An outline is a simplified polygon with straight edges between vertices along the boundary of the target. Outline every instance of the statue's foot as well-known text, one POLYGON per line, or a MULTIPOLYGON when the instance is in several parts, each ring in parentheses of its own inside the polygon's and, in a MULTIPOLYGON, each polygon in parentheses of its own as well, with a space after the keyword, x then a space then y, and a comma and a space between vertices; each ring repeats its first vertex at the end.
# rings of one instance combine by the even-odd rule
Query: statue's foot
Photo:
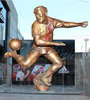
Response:
POLYGON ((51 83, 50 79, 48 82, 47 78, 44 77, 45 73, 41 73, 39 74, 35 77, 33 81, 34 83, 35 89, 38 90, 42 91, 46 91, 50 89, 51 84, 50 81, 51 83), (43 79, 44 79, 44 80, 43 81, 43 79), (46 83, 46 81, 47 81, 47 82, 46 83))
POLYGON ((51 86, 51 84, 48 79, 49 78, 43 77, 41 79, 42 83, 43 81, 46 86, 51 86))
POLYGON ((14 54, 16 54, 16 51, 9 51, 11 52, 7 52, 4 54, 4 58, 13 57, 14 54))
POLYGON ((48 76, 47 77, 45 72, 44 74, 41 78, 41 81, 44 82, 45 85, 47 86, 51 86, 52 75, 48 76))

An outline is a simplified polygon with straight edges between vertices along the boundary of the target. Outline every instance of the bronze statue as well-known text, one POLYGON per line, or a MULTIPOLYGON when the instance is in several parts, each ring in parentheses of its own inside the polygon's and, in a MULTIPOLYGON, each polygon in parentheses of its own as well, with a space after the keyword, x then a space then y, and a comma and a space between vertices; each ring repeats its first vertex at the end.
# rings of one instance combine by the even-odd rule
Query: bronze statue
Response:
MULTIPOLYGON (((88 22, 86 21, 78 23, 74 22, 67 22, 53 18, 52 18, 48 16, 47 15, 47 8, 43 6, 39 6, 34 9, 34 13, 36 17, 36 19, 34 23, 32 25, 32 34, 34 42, 30 51, 25 58, 21 56, 16 53, 16 50, 14 50, 10 52, 5 53, 4 57, 6 58, 11 57, 13 57, 21 67, 25 69, 31 66, 39 57, 39 56, 43 55, 53 63, 47 70, 47 71, 36 76, 33 82, 34 82, 35 88, 42 91, 45 91, 49 89, 51 85, 52 76, 54 72, 58 70, 58 69, 62 67, 63 63, 61 59, 58 55, 56 51, 55 51, 49 46, 65 46, 65 44, 61 42, 57 43, 59 42, 53 42, 53 32, 55 28, 68 28, 80 26, 82 27, 86 27, 88 24, 88 22)), ((11 42, 10 46, 12 44, 11 42)))

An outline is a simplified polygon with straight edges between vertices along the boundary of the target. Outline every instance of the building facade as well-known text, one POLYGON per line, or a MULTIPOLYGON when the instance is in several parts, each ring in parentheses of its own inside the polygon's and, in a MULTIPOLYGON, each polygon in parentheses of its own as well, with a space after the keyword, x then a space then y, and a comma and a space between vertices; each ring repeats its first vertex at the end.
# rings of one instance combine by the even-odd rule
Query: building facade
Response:
POLYGON ((14 38, 17 38, 21 40, 23 39, 22 35, 21 35, 19 30, 18 27, 18 15, 15 8, 13 3, 12 0, 0 0, 0 84, 11 84, 12 80, 12 58, 8 59, 4 59, 4 57, 3 57, 5 52, 8 51, 10 51, 9 45, 9 41, 14 38))
MULTIPOLYGON (((17 39, 23 40, 23 38, 17 26, 18 26, 18 15, 13 4, 12 0, 0 0, 0 84, 8 84, 8 85, 12 84, 12 58, 4 59, 4 54, 6 51, 10 51, 9 45, 9 41, 14 38, 19 38, 17 39)), ((75 54, 75 85, 80 91, 81 89, 83 94, 84 93, 90 96, 90 74, 89 70, 90 70, 89 64, 90 66, 90 53, 87 54, 87 55, 83 53, 77 53, 79 54, 75 54)), ((63 93, 67 92, 69 91, 66 91, 63 93)), ((61 89, 64 90, 64 89, 65 88, 61 89)), ((20 92, 22 92, 21 90, 20 92)), ((35 92, 36 94, 36 91, 35 92)))

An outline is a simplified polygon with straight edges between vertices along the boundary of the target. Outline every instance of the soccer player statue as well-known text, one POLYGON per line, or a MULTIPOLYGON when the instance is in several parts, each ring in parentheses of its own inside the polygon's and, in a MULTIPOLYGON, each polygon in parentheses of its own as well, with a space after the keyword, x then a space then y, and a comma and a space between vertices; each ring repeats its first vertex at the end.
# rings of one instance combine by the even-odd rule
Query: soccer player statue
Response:
POLYGON ((37 75, 33 81, 36 89, 43 91, 45 91, 49 89, 50 89, 52 77, 55 72, 62 67, 63 63, 61 59, 58 55, 56 51, 53 50, 51 46, 65 46, 65 43, 59 42, 53 42, 53 33, 54 29, 59 28, 69 28, 81 26, 81 27, 85 27, 89 24, 88 23, 87 21, 76 23, 78 22, 68 22, 53 18, 49 17, 47 14, 47 8, 43 6, 39 6, 34 9, 34 13, 36 17, 36 19, 32 25, 32 35, 34 42, 30 51, 25 58, 21 56, 16 53, 16 50, 20 49, 21 45, 19 42, 20 42, 18 39, 14 39, 10 41, 10 46, 12 50, 12 51, 5 53, 4 57, 6 58, 11 57, 13 57, 21 67, 25 69, 29 67, 34 63, 35 63, 38 58, 42 55, 43 55, 52 62, 52 65, 45 71, 47 72, 42 73, 37 75), (19 44, 19 47, 16 46, 18 46, 19 44), (15 45, 16 47, 14 48, 15 45), (18 42, 16 42, 17 40, 18 42))

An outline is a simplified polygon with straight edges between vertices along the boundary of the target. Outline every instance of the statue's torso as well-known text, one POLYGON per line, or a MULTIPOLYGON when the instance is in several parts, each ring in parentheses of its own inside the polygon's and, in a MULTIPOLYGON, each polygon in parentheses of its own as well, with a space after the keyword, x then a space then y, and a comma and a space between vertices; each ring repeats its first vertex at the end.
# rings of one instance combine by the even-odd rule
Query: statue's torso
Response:
POLYGON ((33 33, 32 31, 33 36, 38 35, 40 36, 40 39, 47 41, 52 41, 53 39, 54 23, 53 19, 49 18, 48 19, 48 23, 46 24, 41 24, 36 21, 35 21, 33 26, 35 27, 32 29, 33 33))
MULTIPOLYGON (((41 24, 36 21, 34 26, 32 30, 33 32, 32 31, 33 38, 35 35, 39 35, 40 39, 46 41, 52 41, 53 39, 53 38, 54 24, 52 23, 54 23, 52 19, 49 20, 48 18, 48 24, 41 24)), ((34 43, 32 47, 32 49, 38 48, 36 49, 38 50, 42 50, 40 51, 45 53, 49 51, 49 49, 50 49, 52 48, 48 46, 42 47, 44 46, 38 46, 34 43)))
POLYGON ((53 39, 53 32, 54 28, 53 23, 49 22, 48 25, 43 24, 39 24, 40 30, 41 35, 40 33, 40 39, 47 41, 52 41, 53 39))

